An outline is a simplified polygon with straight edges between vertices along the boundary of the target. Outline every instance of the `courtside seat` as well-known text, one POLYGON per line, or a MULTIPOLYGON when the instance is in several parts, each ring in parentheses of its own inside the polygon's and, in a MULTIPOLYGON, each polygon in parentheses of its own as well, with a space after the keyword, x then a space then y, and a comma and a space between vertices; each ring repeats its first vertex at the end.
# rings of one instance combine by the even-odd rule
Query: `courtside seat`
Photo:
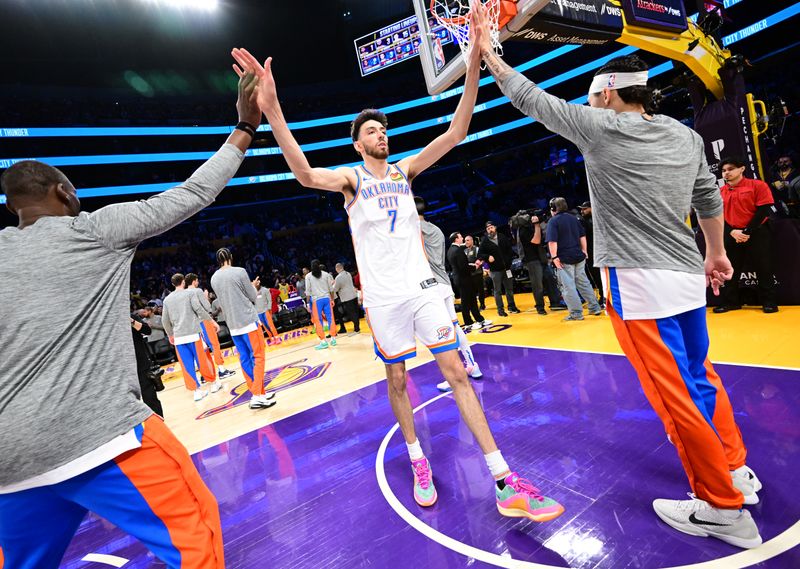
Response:
POLYGON ((218 337, 221 348, 226 348, 230 347, 234 345, 230 332, 230 331, 225 322, 219 322, 220 328, 218 332, 218 337))

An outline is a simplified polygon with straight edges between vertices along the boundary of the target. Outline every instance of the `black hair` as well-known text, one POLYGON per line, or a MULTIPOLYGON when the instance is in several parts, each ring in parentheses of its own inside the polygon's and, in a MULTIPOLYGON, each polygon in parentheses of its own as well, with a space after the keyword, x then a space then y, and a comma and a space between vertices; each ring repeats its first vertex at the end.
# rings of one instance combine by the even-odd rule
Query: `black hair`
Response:
POLYGON ((195 280, 199 280, 199 276, 197 274, 193 273, 187 273, 185 277, 185 281, 187 285, 191 285, 195 280))
MULTIPOLYGON (((651 114, 656 112, 661 101, 661 93, 646 86, 632 86, 616 90, 622 101, 628 104, 637 104, 642 105, 647 113, 651 114)), ((629 72, 632 73, 646 71, 650 68, 641 58, 635 55, 629 55, 621 57, 615 58, 609 61, 595 72, 595 76, 604 74, 629 72)))
POLYGON ((184 275, 180 273, 175 273, 171 278, 171 282, 173 286, 177 287, 184 283, 185 279, 184 275))
POLYGON ((223 247, 218 249, 216 253, 216 257, 218 264, 220 267, 227 263, 232 263, 232 254, 228 248, 223 247))
POLYGON ((366 122, 370 120, 375 120, 382 124, 384 128, 388 128, 388 121, 386 115, 380 110, 370 108, 362 110, 351 123, 351 137, 354 142, 358 140, 361 126, 366 122))
POLYGON ((426 211, 426 203, 424 199, 420 196, 414 196, 414 200, 416 208, 418 215, 423 215, 426 211))
POLYGON ((320 261, 317 259, 315 259, 311 261, 311 274, 316 278, 322 277, 321 276, 322 270, 320 261))
POLYGON ((450 234, 449 238, 451 242, 455 242, 455 241, 460 234, 461 236, 460 232, 457 232, 457 231, 450 234))
POLYGON ((10 202, 19 199, 43 199, 47 194, 51 186, 61 183, 70 183, 63 172, 47 164, 33 160, 25 160, 16 163, 4 171, 0 179, 0 188, 10 202))
POLYGON ((719 166, 721 170, 725 165, 730 164, 737 168, 744 167, 746 164, 745 160, 739 156, 728 156, 730 157, 725 157, 720 161, 719 166))

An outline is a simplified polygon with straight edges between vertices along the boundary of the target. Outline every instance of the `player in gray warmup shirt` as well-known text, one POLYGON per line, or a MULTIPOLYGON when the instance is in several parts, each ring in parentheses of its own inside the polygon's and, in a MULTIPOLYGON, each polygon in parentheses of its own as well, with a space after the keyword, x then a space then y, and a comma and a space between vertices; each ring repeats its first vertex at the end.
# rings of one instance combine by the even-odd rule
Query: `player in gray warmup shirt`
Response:
POLYGON ((264 385, 265 365, 265 343, 264 336, 259 328, 259 321, 255 306, 257 295, 255 283, 250 280, 245 269, 232 266, 233 258, 229 249, 223 247, 217 251, 216 256, 220 268, 211 276, 210 283, 216 294, 226 317, 226 323, 239 356, 241 367, 251 394, 251 399, 249 405, 250 409, 264 409, 275 405, 274 392, 266 394, 264 385))
POLYGON ((722 282, 731 278, 732 268, 723 248, 722 201, 715 177, 708 170, 702 137, 676 120, 649 112, 653 94, 647 87, 647 65, 635 55, 614 59, 598 70, 589 89, 589 106, 570 104, 547 93, 507 65, 490 47, 485 11, 479 2, 473 10, 473 26, 482 31, 481 54, 501 90, 519 110, 574 143, 584 156, 595 223, 594 265, 602 267, 609 313, 620 344, 636 370, 644 391, 679 453, 696 500, 655 500, 652 505, 660 518, 675 529, 692 535, 714 537, 741 548, 757 547, 762 542, 757 526, 742 503, 756 504, 761 483, 745 464, 746 452, 725 388, 708 360, 705 290, 709 283, 717 295, 722 282), (705 264, 695 244, 693 231, 685 222, 693 207, 706 238, 705 264))
MULTIPOLYGON (((212 203, 238 169, 252 139, 248 131, 236 129, 221 149, 185 182, 150 199, 111 205, 90 213, 81 212, 76 190, 61 171, 36 161, 18 162, 3 173, 0 183, 10 211, 19 217, 19 226, 0 230, 0 306, 4 306, 0 337, 4 358, 0 389, 0 545, 7 567, 56 568, 87 510, 91 510, 136 537, 170 567, 224 567, 221 525, 216 500, 202 481, 185 448, 141 400, 129 319, 130 265, 139 242, 170 229, 212 203), (56 297, 39 285, 54 273, 59 275, 62 293, 56 297)), ((257 80, 249 73, 239 81, 238 119, 250 129, 258 126, 261 114, 256 104, 257 80)))
POLYGON ((196 293, 196 289, 186 288, 186 277, 178 272, 170 278, 175 290, 165 298, 163 303, 162 320, 165 330, 174 348, 179 361, 186 388, 194 393, 194 401, 199 402, 209 393, 202 388, 195 369, 199 369, 204 382, 210 384, 210 393, 217 393, 222 387, 222 382, 217 380, 210 352, 210 345, 204 341, 201 326, 202 321, 210 318, 210 314, 202 305, 196 293))

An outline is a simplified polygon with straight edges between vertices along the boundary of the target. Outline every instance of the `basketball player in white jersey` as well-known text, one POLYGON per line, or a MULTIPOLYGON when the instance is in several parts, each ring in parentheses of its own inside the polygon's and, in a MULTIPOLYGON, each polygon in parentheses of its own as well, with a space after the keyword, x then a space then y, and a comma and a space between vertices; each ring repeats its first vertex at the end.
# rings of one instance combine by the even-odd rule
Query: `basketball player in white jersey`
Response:
POLYGON ((417 154, 393 164, 388 163, 389 150, 385 114, 373 109, 362 111, 351 124, 352 145, 364 160, 362 165, 331 170, 311 167, 289 129, 280 107, 269 58, 263 67, 247 50, 235 49, 233 55, 239 65, 233 65, 237 73, 254 72, 260 77, 259 104, 291 170, 303 186, 343 193, 363 289, 363 301, 377 354, 386 365, 389 398, 407 445, 414 475, 414 498, 420 506, 431 506, 438 500, 430 465, 423 453, 415 431, 412 408, 406 388, 407 375, 404 361, 416 355, 415 335, 432 352, 445 378, 453 388, 453 395, 462 417, 483 451, 488 467, 496 482, 495 490, 498 510, 508 517, 525 517, 535 521, 547 521, 560 515, 565 509, 555 501, 545 497, 529 482, 510 470, 497 447, 484 414, 457 353, 458 342, 454 326, 446 309, 424 252, 419 219, 410 184, 416 176, 436 162, 466 137, 477 94, 481 55, 473 52, 468 58, 465 88, 449 128, 417 154))

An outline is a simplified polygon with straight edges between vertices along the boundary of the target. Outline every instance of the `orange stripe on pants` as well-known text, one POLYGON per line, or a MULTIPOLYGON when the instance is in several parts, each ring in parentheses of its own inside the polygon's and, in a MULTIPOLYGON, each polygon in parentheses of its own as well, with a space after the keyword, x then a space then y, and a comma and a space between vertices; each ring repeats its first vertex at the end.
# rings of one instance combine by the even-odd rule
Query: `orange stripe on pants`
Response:
POLYGON ((161 418, 154 415, 145 421, 141 447, 122 454, 114 460, 122 471, 137 488, 156 516, 162 520, 168 531, 174 547, 181 552, 181 567, 197 569, 221 569, 225 567, 221 523, 216 500, 201 478, 187 451, 166 426, 161 418))
MULTIPOLYGON (((738 446, 729 429, 730 425, 725 421, 719 436, 692 399, 673 353, 664 342, 655 320, 635 320, 623 321, 610 303, 607 309, 621 347, 636 371, 646 397, 659 417, 677 450, 693 491, 697 497, 719 508, 738 509, 742 507, 744 495, 732 485, 726 446, 731 446, 729 457, 745 451, 739 435, 738 446), (722 436, 728 436, 725 444, 722 436)), ((714 417, 729 415, 732 423, 733 416, 727 396, 718 377, 708 365, 707 374, 713 373, 716 383, 707 375, 717 389, 717 400, 714 417)))
POLYGON ((705 364, 708 380, 717 390, 716 404, 713 422, 719 436, 722 441, 728 464, 729 470, 735 470, 745 465, 747 452, 739 428, 735 421, 732 406, 721 379, 712 366, 710 360, 706 359, 705 364))
POLYGON ((218 335, 215 327, 213 321, 209 320, 201 322, 211 342, 213 351, 213 361, 217 366, 221 366, 225 363, 223 358, 218 335))
MULTIPOLYGON (((211 357, 202 340, 198 340, 193 343, 197 352, 198 361, 201 377, 208 383, 213 383, 216 378, 216 372, 211 357)), ((176 355, 180 364, 186 388, 191 391, 195 391, 198 387, 192 374, 187 366, 191 366, 192 372, 194 372, 194 361, 184 362, 176 345, 175 348, 176 355)))
MULTIPOLYGON (((312 322, 314 323, 316 332, 320 340, 324 341, 326 336, 324 331, 322 315, 318 309, 318 305, 315 299, 312 303, 312 322)), ((329 333, 334 339, 337 335, 337 330, 335 322, 335 318, 333 315, 333 307, 332 305, 330 310, 331 316, 329 323, 328 321, 329 333)))
POLYGON ((253 395, 263 395, 265 392, 264 385, 265 363, 265 338, 259 329, 247 333, 250 341, 253 353, 254 362, 253 371, 253 378, 249 377, 244 368, 242 370, 248 385, 249 389, 253 395))
POLYGON ((265 316, 268 324, 268 330, 273 337, 277 337, 278 333, 273 321, 272 314, 270 310, 265 312, 265 316))

